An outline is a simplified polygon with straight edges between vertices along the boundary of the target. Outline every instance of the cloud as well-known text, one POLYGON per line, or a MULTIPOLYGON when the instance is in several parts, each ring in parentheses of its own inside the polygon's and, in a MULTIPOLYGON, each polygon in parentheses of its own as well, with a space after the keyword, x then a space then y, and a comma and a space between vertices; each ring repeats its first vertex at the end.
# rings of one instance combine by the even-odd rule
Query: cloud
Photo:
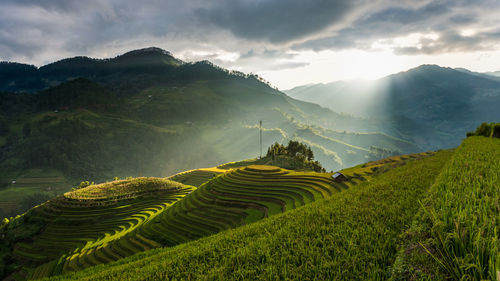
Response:
POLYGON ((342 50, 351 49, 372 50, 382 43, 397 54, 437 54, 449 52, 468 52, 498 48, 500 24, 497 18, 500 11, 500 3, 496 0, 418 0, 369 0, 219 0, 215 1, 197 0, 176 1, 172 0, 90 0, 86 1, 66 0, 1 0, 0 5, 0 60, 13 60, 32 63, 39 65, 69 56, 82 55, 97 57, 111 57, 132 49, 156 45, 188 60, 209 59, 224 67, 230 67, 257 72, 280 68, 298 68, 309 63, 297 59, 295 54, 303 51, 342 50), (401 44, 398 38, 420 33, 422 37, 413 44, 401 44), (436 38, 429 39, 425 34, 437 34, 436 38))
POLYGON ((492 49, 497 45, 500 40, 500 30, 492 32, 485 32, 467 36, 462 35, 452 31, 442 32, 436 40, 426 38, 422 38, 417 46, 403 47, 396 47, 394 51, 397 54, 408 55, 425 54, 429 55, 446 53, 476 51, 492 49))
POLYGON ((252 40, 262 40, 275 43, 287 42, 295 39, 304 37, 324 29, 337 22, 341 21, 347 12, 351 10, 358 1, 342 0, 309 0, 309 1, 297 0, 242 1, 225 0, 216 5, 198 9, 197 14, 202 20, 219 28, 226 29, 232 32, 235 36, 252 40))
POLYGON ((327 50, 361 49, 368 50, 373 49, 373 43, 382 40, 390 41, 395 38, 402 37, 412 34, 437 34, 439 39, 430 41, 423 36, 418 45, 412 46, 403 46, 393 45, 392 49, 398 54, 431 54, 449 52, 466 51, 493 48, 500 43, 499 38, 491 33, 483 32, 481 36, 466 36, 460 35, 460 31, 467 28, 480 29, 500 24, 496 21, 491 21, 500 10, 500 2, 490 1, 450 1, 432 1, 424 5, 415 7, 401 6, 382 6, 374 12, 365 14, 359 17, 346 27, 322 37, 294 44, 292 49, 299 50, 312 50, 316 51, 327 50))

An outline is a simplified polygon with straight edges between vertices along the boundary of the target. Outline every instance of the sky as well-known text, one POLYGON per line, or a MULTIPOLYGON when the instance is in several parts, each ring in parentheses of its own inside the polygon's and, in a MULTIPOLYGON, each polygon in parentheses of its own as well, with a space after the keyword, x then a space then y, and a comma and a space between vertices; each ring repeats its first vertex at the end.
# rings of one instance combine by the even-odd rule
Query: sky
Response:
POLYGON ((324 83, 340 80, 375 79, 412 68, 422 64, 436 64, 449 67, 461 67, 480 72, 500 71, 500 0, 444 0, 440 1, 416 0, 202 0, 42 0, 0 0, 0 61, 15 61, 40 66, 63 58, 82 55, 97 58, 110 58, 134 49, 156 46, 169 51, 176 57, 186 61, 208 60, 224 68, 258 74, 281 90, 308 83, 324 83))

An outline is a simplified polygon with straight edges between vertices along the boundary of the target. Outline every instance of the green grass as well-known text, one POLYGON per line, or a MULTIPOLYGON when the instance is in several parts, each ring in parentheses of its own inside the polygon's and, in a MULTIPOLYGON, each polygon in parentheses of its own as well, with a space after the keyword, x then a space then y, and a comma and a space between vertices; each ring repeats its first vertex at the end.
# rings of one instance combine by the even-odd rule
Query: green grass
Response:
MULTIPOLYGON (((444 164, 450 157, 452 152, 444 151, 418 161, 410 161, 405 165, 391 170, 371 180, 359 183, 356 188, 350 188, 342 192, 335 192, 333 196, 267 219, 174 247, 154 250, 133 256, 108 265, 92 267, 86 270, 52 278, 56 280, 163 280, 167 279, 202 280, 288 280, 379 280, 387 278, 390 273, 389 268, 397 255, 397 242, 400 233, 411 221, 420 206, 414 202, 423 198, 444 164)), ((204 189, 200 187, 193 195, 204 189)))
POLYGON ((244 168, 234 169, 218 176, 205 183, 177 204, 141 228, 140 232, 143 236, 167 246, 172 246, 219 232, 231 228, 259 220, 273 214, 277 214, 324 197, 328 196, 336 190, 328 174, 296 172, 269 166, 249 166, 244 168), (328 192, 319 190, 318 186, 322 186, 328 192), (308 193, 310 198, 303 199, 308 193))
POLYGON ((499 241, 500 211, 499 203, 500 197, 500 140, 482 137, 470 137, 465 140, 457 150, 453 158, 438 178, 429 195, 422 203, 423 207, 416 217, 411 229, 404 234, 405 242, 402 246, 394 271, 394 280, 420 279, 427 280, 499 280, 500 270, 500 245, 499 241))
MULTIPOLYGON (((177 174, 168 179, 144 178, 121 180, 87 187, 68 192, 29 212, 25 218, 15 220, 21 228, 7 231, 7 235, 14 236, 16 232, 27 233, 22 237, 32 237, 32 240, 12 242, 12 254, 17 261, 29 260, 31 265, 16 269, 18 279, 35 278, 76 271, 99 264, 112 262, 131 255, 163 246, 174 246, 267 218, 334 195, 351 187, 356 187, 397 166, 407 164, 411 160, 431 155, 426 153, 392 158, 355 167, 343 171, 349 178, 348 182, 337 183, 332 180, 331 173, 304 172, 288 170, 273 166, 255 165, 224 170, 217 167, 193 170, 177 174), (171 180, 201 186, 196 190, 187 188, 180 183, 171 180), (184 195, 188 195, 176 204, 169 206, 184 195), (377 173, 373 172, 372 167, 381 168, 377 173), (39 228, 26 228, 32 223, 39 228)), ((241 161, 237 166, 243 163, 261 163, 258 161, 241 161)))
MULTIPOLYGON (((42 234, 37 236, 33 244, 17 244, 14 251, 17 256, 42 262, 48 261, 47 256, 51 257, 52 270, 48 270, 49 265, 43 264, 29 271, 28 278, 40 277, 81 270, 85 268, 113 261, 144 251, 163 246, 173 246, 210 235, 292 209, 319 199, 330 196, 338 190, 328 174, 297 172, 285 170, 278 167, 256 165, 229 171, 209 181, 193 192, 189 190, 186 198, 171 206, 154 206, 162 202, 173 201, 168 198, 143 199, 133 204, 114 206, 115 200, 123 200, 143 196, 151 191, 176 190, 183 186, 179 183, 158 179, 143 178, 118 181, 85 188, 66 193, 63 201, 52 203, 64 211, 58 217, 64 223, 53 226, 49 225, 42 234), (53 245, 59 240, 59 247, 47 249, 47 245, 53 245), (54 264, 54 260, 61 255, 65 255, 63 259, 54 264), (102 218, 98 224, 94 219, 88 222, 88 218, 102 218)), ((191 171, 177 175, 191 181, 199 177, 207 176, 207 172, 215 174, 208 169, 191 171)))
POLYGON ((273 161, 268 157, 265 157, 261 158, 257 158, 249 159, 241 161, 231 162, 227 163, 217 166, 217 168, 223 169, 227 169, 244 167, 250 165, 255 165, 264 164, 262 165, 268 164, 273 161))
POLYGON ((136 178, 136 179, 116 181, 87 187, 68 192, 49 201, 31 210, 8 224, 5 230, 5 240, 0 245, 11 248, 10 258, 4 255, 0 256, 3 262, 7 262, 12 267, 21 266, 14 270, 19 275, 26 274, 28 278, 46 276, 57 273, 74 270, 115 260, 142 251, 162 246, 155 242, 136 234, 135 230, 165 211, 175 202, 196 188, 172 181, 158 178, 136 178), (103 249, 115 240, 124 240, 115 245, 117 254, 113 251, 106 256, 103 249), (120 255, 120 251, 126 254, 120 255))
POLYGON ((188 185, 190 185, 198 187, 209 180, 216 176, 216 175, 220 173, 221 172, 206 171, 197 169, 179 173, 175 175, 169 177, 168 179, 188 185))

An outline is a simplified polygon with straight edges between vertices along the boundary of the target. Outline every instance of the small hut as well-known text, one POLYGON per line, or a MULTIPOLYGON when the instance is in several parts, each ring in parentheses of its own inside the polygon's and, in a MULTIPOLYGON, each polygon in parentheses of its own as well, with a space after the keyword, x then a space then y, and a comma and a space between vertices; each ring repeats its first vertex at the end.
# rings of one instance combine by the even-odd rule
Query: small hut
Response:
POLYGON ((332 175, 333 180, 336 182, 341 182, 348 181, 348 178, 343 174, 339 172, 336 172, 336 173, 332 175))

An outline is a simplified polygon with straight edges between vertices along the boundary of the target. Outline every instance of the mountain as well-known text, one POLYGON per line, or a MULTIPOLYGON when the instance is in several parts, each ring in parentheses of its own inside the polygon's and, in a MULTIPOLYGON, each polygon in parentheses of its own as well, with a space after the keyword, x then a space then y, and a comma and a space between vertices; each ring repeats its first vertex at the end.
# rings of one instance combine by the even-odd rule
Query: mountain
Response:
POLYGON ((500 71, 496 71, 492 72, 485 72, 484 74, 497 77, 500 77, 500 71))
POLYGON ((77 78, 87 78, 104 84, 107 86, 113 86, 120 92, 132 92, 132 90, 140 89, 145 83, 158 83, 160 78, 163 80, 178 80, 183 78, 181 72, 172 73, 172 70, 184 64, 182 61, 175 58, 168 52, 158 48, 151 47, 143 49, 131 51, 111 59, 95 59, 87 57, 75 57, 65 59, 37 68, 35 66, 15 63, 4 62, 0 63, 0 91, 17 92, 35 92, 61 83, 65 81, 77 78), (129 89, 124 86, 133 87, 129 89), (147 79, 147 82, 140 79, 147 79))
POLYGON ((423 65, 419 67, 374 81, 358 82, 336 82, 328 84, 309 85, 292 89, 286 92, 290 96, 302 100, 324 105, 335 111, 378 120, 396 131, 387 130, 391 134, 408 140, 425 149, 435 149, 456 146, 467 131, 473 130, 477 123, 499 121, 500 113, 497 109, 500 105, 500 81, 489 76, 460 69, 445 68, 434 65, 423 65))
POLYGON ((95 59, 84 57, 67 58, 39 68, 13 63, 0 63, 0 73, 8 73, 0 79, 0 159, 0 216, 12 216, 27 209, 21 206, 31 206, 41 203, 46 197, 60 194, 83 180, 102 182, 116 177, 143 176, 168 176, 181 171, 251 158, 260 155, 258 121, 263 120, 262 142, 264 150, 275 142, 286 143, 290 140, 298 140, 312 147, 317 160, 328 170, 334 170, 391 155, 421 151, 417 145, 381 129, 385 127, 381 122, 337 113, 314 104, 293 99, 274 88, 257 76, 228 71, 205 61, 190 63, 180 61, 166 51, 156 48, 147 48, 130 52, 110 59, 95 59))

